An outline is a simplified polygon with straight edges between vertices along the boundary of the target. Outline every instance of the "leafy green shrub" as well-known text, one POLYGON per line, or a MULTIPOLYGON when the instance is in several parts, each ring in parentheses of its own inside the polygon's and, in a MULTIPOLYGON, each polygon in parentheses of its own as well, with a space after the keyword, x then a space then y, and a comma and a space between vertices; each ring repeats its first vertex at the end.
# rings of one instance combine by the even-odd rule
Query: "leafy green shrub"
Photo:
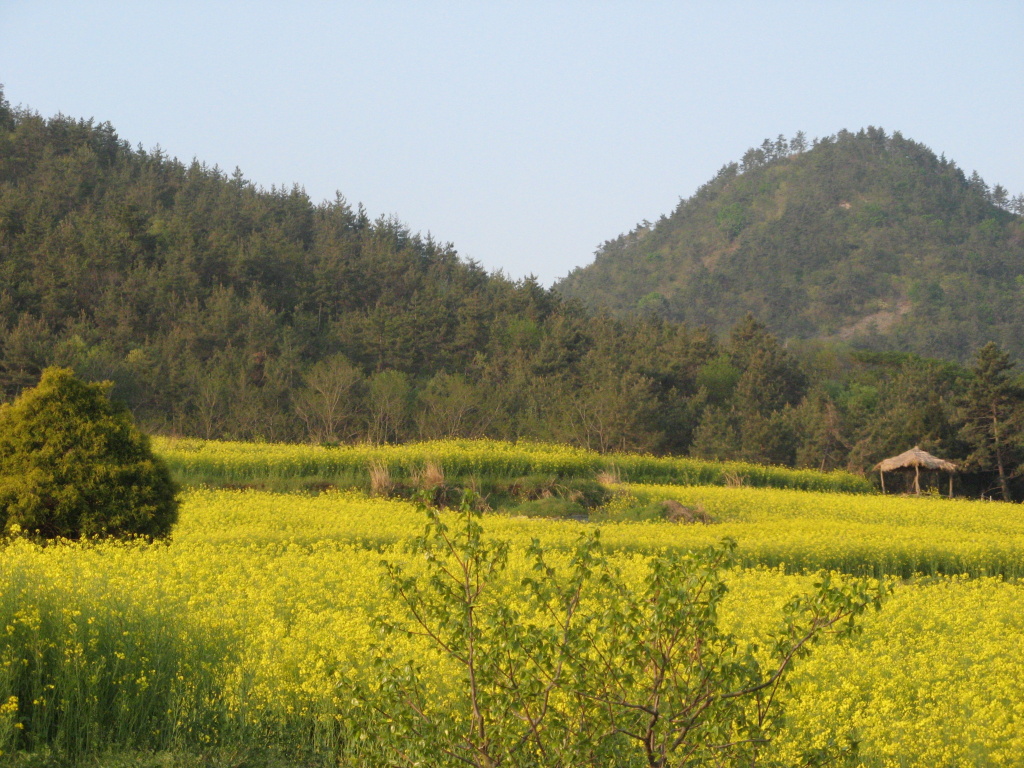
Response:
POLYGON ((564 518, 587 518, 587 510, 581 504, 555 496, 528 501, 508 509, 509 514, 531 517, 564 518))
POLYGON ((639 496, 629 492, 619 491, 610 496, 605 503, 591 512, 590 518, 592 522, 660 522, 667 520, 667 511, 663 500, 655 500, 643 494, 639 496))
POLYGON ((558 484, 558 477, 553 474, 548 475, 542 474, 533 474, 516 478, 510 482, 504 491, 511 499, 530 500, 539 499, 554 495, 558 484))
POLYGON ((572 478, 565 481, 561 495, 571 501, 577 502, 589 509, 597 507, 607 502, 613 493, 596 480, 587 478, 572 478))
MULTIPOLYGON (((569 558, 551 559, 535 539, 529 549, 530 575, 522 579, 518 599, 510 601, 502 591, 513 553, 510 542, 486 537, 478 515, 467 502, 453 519, 428 508, 426 532, 410 544, 426 570, 407 571, 399 562, 383 560, 399 610, 381 618, 382 628, 398 637, 426 638, 459 678, 458 695, 448 696, 427 683, 423 659, 395 655, 395 643, 382 643, 374 663, 381 676, 373 688, 356 688, 356 698, 374 714, 380 751, 394 753, 380 763, 409 765, 540 768, 586 765, 661 768, 673 766, 753 767, 782 725, 788 675, 794 662, 827 636, 846 638, 858 632, 857 618, 888 596, 890 586, 871 580, 818 575, 813 591, 792 597, 783 608, 778 628, 762 646, 741 641, 723 627, 718 616, 727 591, 724 574, 737 563, 733 541, 687 553, 653 556, 641 574, 623 572, 608 556, 595 531, 581 537, 569 558)), ((809 766, 855 757, 856 744, 832 741, 817 745, 793 764, 809 766)))
POLYGON ((625 503, 618 501, 600 508, 592 514, 591 519, 596 522, 657 522, 664 521, 666 516, 664 505, 660 502, 641 501, 633 497, 629 497, 634 503, 625 503))
POLYGON ((128 410, 109 399, 109 384, 86 383, 76 379, 70 369, 47 368, 36 388, 25 390, 14 403, 0 406, 0 528, 8 534, 22 532, 45 539, 140 535, 154 537, 167 536, 177 516, 176 488, 165 465, 152 454, 147 436, 138 431, 128 410))

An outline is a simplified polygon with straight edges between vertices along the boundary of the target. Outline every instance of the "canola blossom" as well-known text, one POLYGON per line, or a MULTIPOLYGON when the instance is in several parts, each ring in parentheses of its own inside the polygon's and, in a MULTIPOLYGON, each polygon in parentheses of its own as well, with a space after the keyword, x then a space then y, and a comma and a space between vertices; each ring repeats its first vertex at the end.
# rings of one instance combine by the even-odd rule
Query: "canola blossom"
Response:
MULTIPOLYGON (((372 754, 374 719, 353 691, 374 681, 373 658, 384 642, 374 626, 395 611, 380 562, 383 554, 415 570, 418 561, 401 546, 423 530, 424 516, 413 505, 349 492, 304 496, 251 491, 193 490, 184 495, 180 522, 170 543, 90 543, 42 547, 22 541, 7 544, 0 565, 0 750, 53 748, 74 756, 130 748, 193 751, 234 744, 277 744, 297 754, 372 754)), ((795 669, 786 730, 771 749, 781 760, 816 742, 852 734, 860 741, 864 766, 1019 765, 1024 749, 1024 655, 1024 588, 996 577, 937 576, 901 584, 882 612, 863 619, 863 635, 842 645, 824 643, 795 669)), ((1005 569, 983 563, 984 551, 1005 563, 1012 554, 995 545, 1021 536, 1012 505, 785 492, 771 489, 641 487, 629 491, 701 504, 722 523, 703 527, 653 523, 602 525, 602 538, 625 573, 643 571, 648 553, 733 536, 749 567, 729 572, 730 593, 723 619, 736 634, 753 640, 771 631, 786 598, 807 588, 812 577, 786 571, 802 545, 806 553, 801 568, 838 567, 864 556, 883 572, 881 533, 889 526, 889 550, 911 550, 916 536, 953 564, 956 556, 977 565, 977 574, 1005 569), (856 537, 873 525, 880 533, 867 549, 856 537)), ((489 516, 483 521, 488 535, 512 541, 510 574, 527 572, 526 543, 535 538, 555 551, 569 548, 589 523, 489 516)), ((386 651, 422 660, 435 672, 428 680, 440 696, 456 695, 461 682, 417 639, 390 636, 386 651)), ((507 586, 510 601, 517 597, 514 577, 507 586)))
MULTIPOLYGON (((954 575, 1021 577, 1024 573, 1024 525, 1018 507, 997 502, 799 492, 780 489, 627 485, 619 487, 629 495, 612 503, 669 498, 707 510, 718 523, 711 525, 681 525, 667 522, 601 523, 602 539, 610 549, 639 553, 707 546, 729 536, 737 541, 741 563, 750 566, 780 567, 791 573, 822 569, 877 576, 954 575)), ((232 511, 226 509, 200 533, 206 542, 290 543, 308 546, 326 540, 373 548, 397 545, 418 531, 423 519, 411 504, 374 499, 352 492, 306 496, 249 491, 239 496, 247 501, 232 511)), ((489 534, 525 546, 535 537, 547 548, 570 548, 580 533, 593 527, 590 523, 492 515, 486 520, 489 534)), ((222 491, 196 490, 188 495, 190 509, 204 509, 214 506, 222 491)), ((191 526, 184 521, 174 536, 190 536, 191 526)))
POLYGON ((751 565, 782 566, 791 573, 807 569, 833 569, 850 573, 908 578, 917 575, 1024 576, 1024 520, 1019 505, 996 502, 928 497, 867 496, 801 492, 778 489, 626 485, 624 491, 646 500, 673 499, 686 505, 699 506, 720 523, 708 526, 682 526, 658 523, 630 527, 610 530, 607 537, 623 547, 644 549, 662 546, 686 546, 730 536, 738 541, 742 562, 751 565))
POLYGON ((657 482, 690 485, 723 485, 739 483, 756 487, 773 487, 866 494, 874 491, 867 479, 844 471, 822 472, 736 462, 714 462, 682 457, 660 457, 638 454, 604 454, 564 445, 524 442, 513 443, 493 440, 442 440, 393 445, 344 445, 333 447, 287 444, 263 444, 185 439, 154 438, 153 449, 168 463, 175 475, 188 484, 215 483, 243 484, 269 480, 309 479, 330 482, 340 477, 344 482, 366 474, 371 463, 386 466, 398 476, 408 476, 428 462, 438 462, 450 476, 514 477, 532 474, 571 476, 589 476, 608 470, 631 482, 657 482))

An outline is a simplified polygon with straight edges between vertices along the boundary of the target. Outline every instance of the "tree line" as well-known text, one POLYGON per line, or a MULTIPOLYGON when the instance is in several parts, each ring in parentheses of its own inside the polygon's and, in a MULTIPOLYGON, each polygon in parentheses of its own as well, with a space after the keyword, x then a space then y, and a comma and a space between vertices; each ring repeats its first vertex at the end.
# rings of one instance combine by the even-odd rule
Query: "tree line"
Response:
MULTIPOLYGON (((512 280, 459 257, 453 246, 414 234, 392 217, 373 220, 342 197, 315 205, 300 187, 260 189, 242 175, 132 147, 108 125, 14 109, 0 96, 0 392, 6 401, 36 382, 47 365, 70 367, 86 380, 112 380, 115 394, 148 432, 211 438, 332 443, 355 441, 389 442, 457 436, 560 441, 601 451, 637 450, 859 471, 914 444, 1012 477, 1018 462, 1014 418, 1000 420, 1001 459, 982 438, 984 421, 969 414, 983 370, 902 353, 874 352, 837 343, 781 341, 753 316, 742 317, 725 335, 658 315, 612 316, 545 288, 532 279, 512 280)), ((1010 358, 997 349, 1003 376, 1012 381, 1010 358)))

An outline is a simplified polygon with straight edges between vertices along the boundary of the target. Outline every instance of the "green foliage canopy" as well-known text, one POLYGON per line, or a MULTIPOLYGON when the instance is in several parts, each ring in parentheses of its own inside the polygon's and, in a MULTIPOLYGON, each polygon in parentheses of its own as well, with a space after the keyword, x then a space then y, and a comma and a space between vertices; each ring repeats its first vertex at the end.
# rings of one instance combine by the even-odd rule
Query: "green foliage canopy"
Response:
POLYGON ((177 516, 176 490, 166 467, 152 455, 147 437, 137 429, 127 409, 109 400, 109 385, 79 381, 69 369, 47 368, 37 387, 25 390, 13 404, 0 405, 0 526, 7 533, 25 532, 45 539, 141 535, 151 537, 167 536, 177 516))

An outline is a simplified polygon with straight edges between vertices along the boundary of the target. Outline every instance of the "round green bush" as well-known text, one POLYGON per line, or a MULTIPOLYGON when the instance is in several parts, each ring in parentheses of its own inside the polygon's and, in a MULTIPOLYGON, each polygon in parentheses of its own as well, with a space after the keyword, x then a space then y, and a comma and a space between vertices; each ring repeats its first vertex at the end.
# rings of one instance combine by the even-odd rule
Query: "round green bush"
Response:
POLYGON ((69 369, 47 368, 37 387, 26 390, 11 404, 0 405, 0 527, 7 535, 18 533, 46 539, 103 536, 141 536, 153 538, 166 536, 177 518, 176 488, 165 465, 152 453, 147 436, 138 430, 128 409, 109 400, 110 384, 80 382, 69 369))
POLYGON ((581 504, 555 496, 528 501, 507 509, 507 514, 531 517, 587 519, 587 510, 581 504))

